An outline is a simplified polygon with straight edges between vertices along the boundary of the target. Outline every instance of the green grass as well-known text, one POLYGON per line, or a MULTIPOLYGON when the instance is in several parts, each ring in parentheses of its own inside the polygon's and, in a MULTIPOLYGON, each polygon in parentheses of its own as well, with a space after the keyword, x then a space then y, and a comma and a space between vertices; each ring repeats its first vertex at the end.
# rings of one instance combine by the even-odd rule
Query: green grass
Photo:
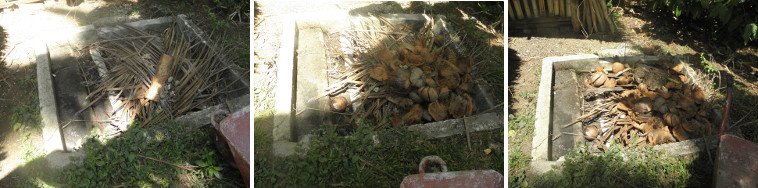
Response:
POLYGON ((697 174, 689 173, 694 169, 698 169, 698 165, 707 167, 706 160, 696 157, 678 158, 669 156, 649 148, 620 150, 621 146, 612 144, 608 151, 598 155, 591 154, 581 147, 577 147, 578 151, 565 156, 566 160, 562 169, 549 172, 536 177, 531 181, 535 187, 670 187, 705 186, 709 178, 709 174, 697 174))
POLYGON ((118 138, 106 141, 94 139, 89 139, 83 146, 86 152, 82 167, 69 166, 63 178, 68 183, 64 186, 79 187, 108 187, 122 185, 129 187, 143 187, 147 186, 172 187, 186 185, 202 187, 227 187, 231 185, 242 186, 241 176, 237 170, 229 166, 214 149, 213 138, 214 133, 211 127, 196 128, 173 122, 167 122, 145 128, 134 126, 118 138), (162 162, 158 162, 147 157, 165 161, 172 164, 187 167, 196 166, 194 171, 185 170, 162 162), (179 177, 189 177, 183 180, 179 177))
MULTIPOLYGON (((379 134, 378 139, 382 142, 376 145, 372 137, 377 133, 370 130, 370 125, 362 124, 357 130, 345 137, 338 136, 334 128, 326 128, 320 131, 323 135, 312 138, 309 150, 302 155, 295 155, 283 158, 260 156, 256 151, 255 164, 255 186, 270 187, 314 187, 339 186, 362 187, 397 187, 404 177, 413 174, 418 174, 418 164, 423 156, 434 155, 439 156, 446 161, 449 171, 482 170, 491 168, 503 174, 503 147, 496 147, 504 135, 501 130, 472 134, 472 151, 468 150, 465 136, 455 136, 451 138, 433 140, 429 141, 404 129, 397 129, 386 134, 379 134), (483 151, 489 148, 493 150, 488 155, 483 151)), ((270 146, 260 145, 267 144, 271 141, 260 141, 256 138, 256 148, 266 148, 270 146)))

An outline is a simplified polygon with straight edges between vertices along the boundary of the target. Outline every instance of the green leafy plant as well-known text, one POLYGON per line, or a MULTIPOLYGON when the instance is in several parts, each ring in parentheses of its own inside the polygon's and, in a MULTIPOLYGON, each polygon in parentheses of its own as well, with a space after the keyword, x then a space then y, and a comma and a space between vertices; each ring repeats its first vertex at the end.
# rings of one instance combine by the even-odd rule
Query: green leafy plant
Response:
POLYGON ((12 113, 9 119, 13 127, 14 131, 18 131, 24 124, 32 128, 38 128, 41 123, 41 119, 39 110, 39 106, 33 106, 11 107, 12 113))
POLYGON ((223 168, 219 166, 216 165, 214 161, 214 151, 207 151, 209 152, 205 152, 202 156, 202 160, 198 160, 197 159, 196 164, 203 169, 205 173, 204 175, 213 176, 220 179, 222 176, 220 172, 224 169, 223 168))
POLYGON ((715 1, 709 0, 693 0, 683 1, 679 0, 675 1, 669 0, 648 0, 653 10, 661 10, 669 12, 676 17, 686 17, 694 19, 699 19, 705 21, 714 21, 719 27, 726 28, 726 30, 719 29, 722 36, 728 36, 737 35, 740 31, 737 29, 743 27, 742 36, 745 44, 756 40, 756 34, 758 31, 756 24, 758 21, 758 11, 754 8, 745 8, 748 7, 754 7, 758 6, 758 1, 744 0, 731 0, 723 1, 719 0, 715 1))
POLYGON ((718 71, 716 67, 716 66, 713 65, 705 58, 703 53, 700 53, 701 65, 703 66, 707 73, 714 73, 718 71))

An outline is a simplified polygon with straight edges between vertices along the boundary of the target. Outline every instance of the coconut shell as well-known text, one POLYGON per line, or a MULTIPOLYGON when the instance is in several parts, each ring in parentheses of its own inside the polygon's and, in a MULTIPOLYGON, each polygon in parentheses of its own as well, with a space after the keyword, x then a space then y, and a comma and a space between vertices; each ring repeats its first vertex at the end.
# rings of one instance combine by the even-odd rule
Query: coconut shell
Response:
POLYGON ((696 131, 697 130, 696 126, 698 125, 694 125, 690 124, 690 121, 684 120, 682 120, 680 124, 680 128, 681 127, 686 131, 691 133, 696 131))
POLYGON ((423 87, 425 83, 424 84, 424 79, 422 78, 423 70, 420 69, 422 68, 414 67, 413 67, 410 72, 409 78, 412 86, 417 87, 423 87))
POLYGON ((615 87, 617 82, 616 83, 616 79, 612 78, 608 79, 607 79, 603 85, 604 88, 608 88, 615 87))
POLYGON ((413 52, 404 49, 401 54, 401 57, 403 57, 405 64, 413 66, 418 66, 423 64, 423 58, 419 55, 413 53, 413 52))
POLYGON ((625 85, 629 83, 629 78, 625 76, 622 76, 617 79, 616 80, 616 84, 619 85, 625 85))
POLYGON ((685 130, 681 127, 677 127, 672 130, 674 137, 679 141, 689 140, 689 136, 685 130))
POLYGON ((384 81, 390 78, 387 70, 385 66, 381 65, 379 65, 374 68, 370 74, 370 77, 376 80, 380 81, 384 81))
POLYGON ((651 99, 647 97, 643 97, 643 98, 638 99, 633 107, 633 111, 639 114, 646 114, 651 112, 653 107, 652 101, 651 99))
POLYGON ((449 95, 450 97, 450 92, 451 92, 449 88, 445 87, 442 87, 440 90, 439 95, 439 99, 444 99, 442 100, 448 99, 449 95))
POLYGON ((422 103, 423 101, 423 100, 420 96, 416 91, 413 91, 408 94, 408 95, 411 100, 415 103, 422 103))
POLYGON ((667 82, 664 86, 665 88, 670 89, 676 88, 676 84, 672 82, 667 82))
POLYGON ((687 83, 688 77, 684 75, 679 75, 679 79, 680 79, 682 83, 687 83))
POLYGON ((596 72, 592 74, 590 80, 592 85, 596 87, 599 87, 603 85, 608 78, 607 77, 604 72, 596 72))
POLYGON ((612 65, 612 72, 615 73, 621 72, 624 68, 624 64, 623 64, 619 62, 614 62, 612 65))
POLYGON ((462 117, 467 113, 467 109, 468 105, 466 99, 461 96, 457 96, 450 101, 450 105, 448 109, 449 113, 451 114, 453 118, 458 118, 462 117))
POLYGON ((702 88, 698 87, 695 87, 692 92, 693 100, 694 98, 695 103, 700 104, 701 104, 706 101, 706 96, 702 88))
POLYGON ((648 138, 649 142, 653 145, 663 144, 672 142, 676 142, 668 127, 662 127, 664 128, 655 129, 649 133, 648 134, 648 138))
POLYGON ((421 105, 417 104, 413 106, 410 111, 403 116, 403 121, 407 124, 412 124, 420 122, 423 112, 421 105))
POLYGON ((396 88, 405 89, 409 89, 411 85, 410 78, 409 80, 410 72, 410 71, 406 69, 401 68, 394 72, 391 82, 391 85, 396 88))
POLYGON ((401 125, 402 123, 403 125, 403 119, 395 112, 393 112, 391 113, 393 118, 391 123, 393 127, 397 127, 401 125))
POLYGON ((443 37, 439 35, 435 36, 434 40, 434 44, 436 44, 438 46, 442 46, 444 44, 443 37))
POLYGON ((428 107, 429 112, 432 117, 435 121, 442 121, 448 119, 448 109, 442 104, 437 101, 433 101, 435 102, 430 103, 428 107))
POLYGON ((423 88, 419 88, 417 92, 418 92, 422 99, 423 99, 426 101, 433 102, 431 101, 436 101, 439 97, 438 91, 434 88, 428 87, 421 87, 423 88))
POLYGON ((413 101, 411 99, 402 97, 393 96, 389 96, 385 98, 392 103, 401 107, 407 107, 412 105, 413 103, 413 101))
POLYGON ((670 126, 676 127, 680 127, 680 122, 681 122, 678 115, 674 113, 665 113, 663 117, 666 124, 670 126))
POLYGON ((638 97, 639 93, 639 91, 637 90, 624 90, 620 95, 621 98, 627 98, 629 97, 633 98, 638 97))
POLYGON ((593 140, 597 138, 598 134, 598 130, 596 126, 587 126, 585 127, 584 128, 584 137, 589 140, 593 140))
POLYGON ((348 102, 346 98, 341 96, 337 96, 339 97, 336 97, 331 100, 331 104, 332 110, 339 112, 344 111, 346 108, 348 104, 348 102))
POLYGON ((429 86, 430 87, 437 88, 438 86, 436 82, 435 83, 434 79, 430 78, 426 78, 425 80, 425 84, 429 86))
POLYGON ((684 65, 680 63, 680 64, 677 65, 671 68, 671 69, 673 72, 678 74, 681 73, 684 67, 684 65))

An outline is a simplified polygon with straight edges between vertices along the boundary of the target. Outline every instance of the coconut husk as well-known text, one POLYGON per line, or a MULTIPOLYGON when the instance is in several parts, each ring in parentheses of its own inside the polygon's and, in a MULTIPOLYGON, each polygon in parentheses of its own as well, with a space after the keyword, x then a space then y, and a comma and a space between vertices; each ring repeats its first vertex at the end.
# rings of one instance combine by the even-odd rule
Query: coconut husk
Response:
POLYGON ((663 144, 672 142, 676 142, 675 138, 673 136, 670 132, 669 128, 665 126, 664 127, 656 129, 648 133, 648 138, 649 142, 653 145, 663 144))
POLYGON ((395 112, 391 112, 393 118, 391 123, 393 127, 397 127, 401 125, 402 123, 403 125, 403 119, 395 112))
POLYGON ((376 80, 380 81, 384 81, 390 78, 387 70, 385 66, 381 65, 380 65, 373 68, 370 74, 370 77, 376 80))
POLYGON ((396 105, 404 108, 409 106, 413 105, 413 101, 411 99, 402 97, 394 96, 389 96, 385 98, 390 102, 396 105))
POLYGON ((439 35, 435 36, 434 40, 434 44, 438 46, 442 46, 444 44, 443 41, 443 37, 439 35))
POLYGON ((403 122, 407 124, 413 124, 417 123, 421 121, 422 113, 423 115, 423 110, 420 104, 415 104, 408 113, 406 113, 403 117, 403 122))
POLYGON ((673 113, 668 113, 664 114, 663 118, 666 124, 675 127, 679 127, 680 125, 681 120, 677 114, 673 113))
POLYGON ((404 89, 409 89, 411 85, 410 78, 409 80, 410 72, 410 71, 406 69, 401 68, 394 72, 391 82, 391 86, 395 88, 404 89))
POLYGON ((403 57, 405 64, 413 66, 418 66, 423 64, 424 62, 423 58, 419 55, 415 54, 412 52, 408 50, 404 49, 401 54, 401 57, 403 57))
POLYGON ((689 136, 685 130, 681 127, 676 127, 672 129, 673 135, 678 141, 682 141, 690 139, 689 138, 689 136))
POLYGON ((680 63, 670 69, 674 72, 674 73, 679 74, 681 73, 684 67, 684 65, 680 63))
POLYGON ((460 73, 463 74, 467 74, 471 72, 472 64, 472 60, 470 56, 461 56, 457 58, 457 66, 460 70, 460 73))
POLYGON ((377 51, 376 56, 378 60, 385 63, 389 63, 397 59, 397 56, 392 52, 386 48, 382 47, 377 51))
POLYGON ((607 79, 603 85, 603 88, 610 88, 615 87, 617 82, 615 78, 609 78, 611 79, 607 79))
POLYGON ((706 97, 704 92, 703 89, 699 87, 695 87, 693 91, 692 90, 692 95, 694 100, 697 104, 701 104, 706 101, 706 97))
POLYGON ((678 76, 682 83, 687 83, 688 79, 688 77, 684 75, 680 75, 678 76))
POLYGON ((428 107, 429 114, 430 114, 435 121, 442 121, 448 119, 448 108, 446 107, 442 104, 437 101, 433 101, 435 102, 430 103, 428 107))

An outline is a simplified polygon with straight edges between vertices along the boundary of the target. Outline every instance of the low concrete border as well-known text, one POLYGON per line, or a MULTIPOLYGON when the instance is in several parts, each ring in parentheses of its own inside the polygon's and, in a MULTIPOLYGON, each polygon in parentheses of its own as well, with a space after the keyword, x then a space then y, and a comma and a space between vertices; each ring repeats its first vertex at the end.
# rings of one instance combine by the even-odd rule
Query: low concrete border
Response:
POLYGON ((38 94, 39 98, 40 114, 42 118, 43 132, 43 143, 46 155, 57 151, 67 151, 60 126, 58 120, 54 90, 50 64, 50 57, 48 52, 47 45, 43 43, 44 44, 38 44, 35 50, 37 64, 38 94))

